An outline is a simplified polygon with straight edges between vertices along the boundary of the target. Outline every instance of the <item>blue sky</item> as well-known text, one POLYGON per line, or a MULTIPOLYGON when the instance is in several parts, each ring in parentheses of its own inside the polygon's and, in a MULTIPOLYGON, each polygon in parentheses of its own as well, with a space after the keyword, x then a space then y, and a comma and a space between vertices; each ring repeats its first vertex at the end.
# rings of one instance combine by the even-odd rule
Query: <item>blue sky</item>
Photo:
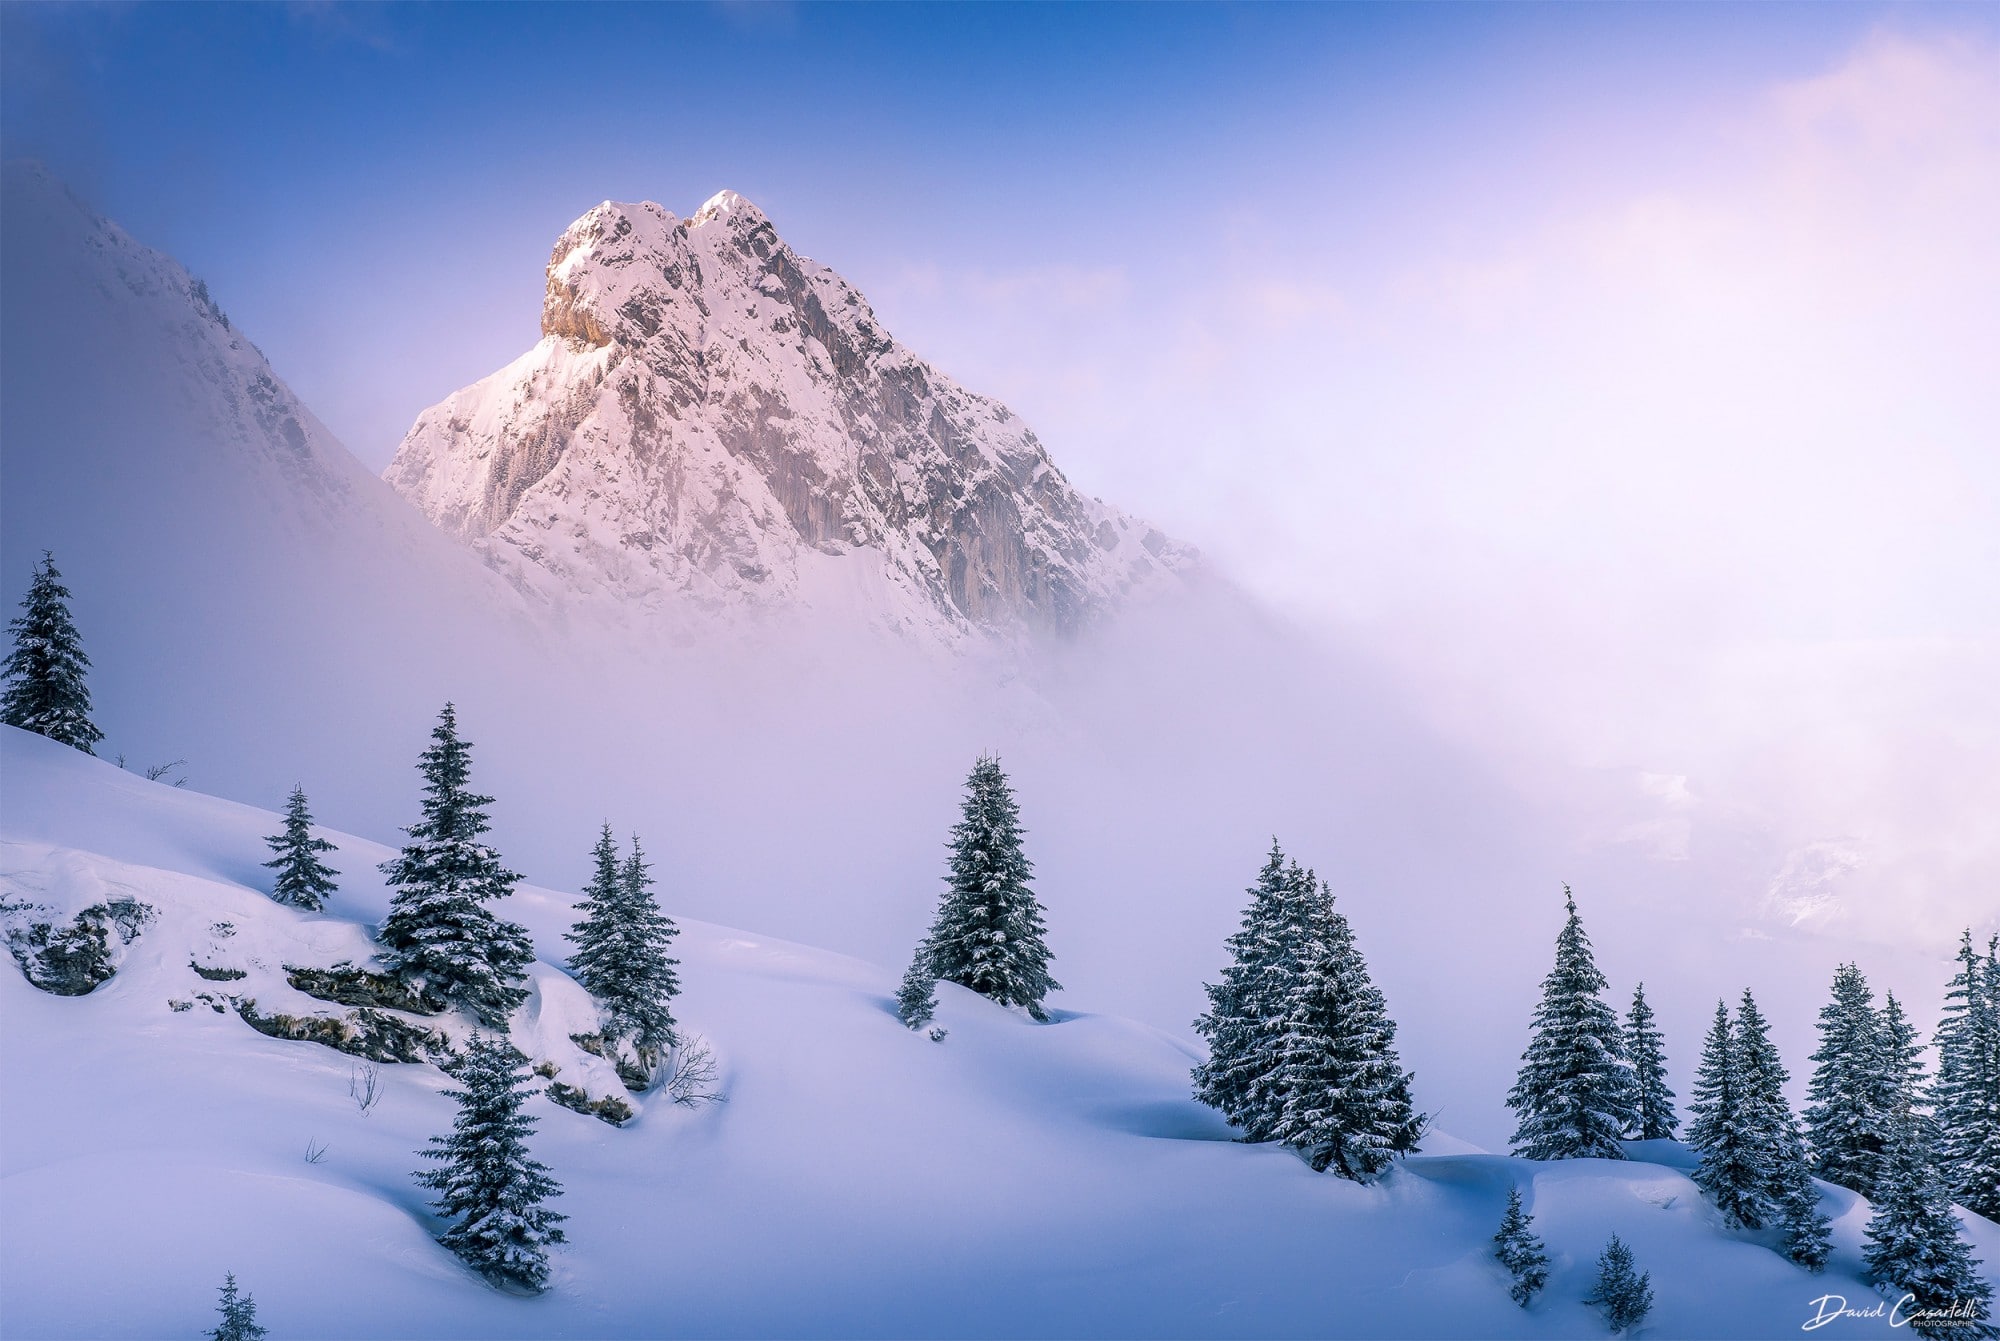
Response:
POLYGON ((756 200, 791 244, 848 276, 905 344, 1024 414, 1076 482, 1191 539, 1264 600, 1383 659, 1443 728, 1492 748, 1516 776, 1581 767, 1635 780, 1655 819, 1606 839, 1676 850, 1699 815, 1750 814, 1795 850, 1851 853, 1873 905, 1898 918, 2000 858, 2000 404, 2000 7, 1862 4, 1194 6, 38 5, 0 4, 5 152, 40 156, 102 212, 189 266, 348 446, 379 470, 417 411, 518 356, 536 339, 543 264, 562 227, 600 199, 650 198, 683 215, 724 186, 756 200))
MULTIPOLYGON (((540 265, 562 225, 600 198, 654 198, 683 213, 724 185, 756 199, 792 241, 876 293, 913 261, 953 268, 1153 262, 1162 276, 1202 260, 1218 232, 1270 232, 1278 245, 1363 256, 1474 239, 1504 214, 1703 152, 1682 132, 1690 118, 1746 86, 1821 70, 1882 19, 1875 6, 923 6, 141 5, 41 7, 5 7, 5 149, 42 157, 105 212, 199 272, 357 452, 379 466, 417 409, 501 362, 532 338, 540 265)), ((1900 11, 1906 27, 1980 18, 1974 11, 1900 11)))

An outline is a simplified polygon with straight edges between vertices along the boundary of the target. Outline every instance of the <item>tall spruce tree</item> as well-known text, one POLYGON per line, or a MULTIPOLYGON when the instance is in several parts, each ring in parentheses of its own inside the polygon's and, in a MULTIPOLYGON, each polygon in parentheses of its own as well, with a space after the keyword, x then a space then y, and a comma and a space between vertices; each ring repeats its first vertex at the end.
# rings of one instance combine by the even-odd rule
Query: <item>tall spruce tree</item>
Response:
POLYGON ((581 901, 582 917, 565 937, 578 947, 569 960, 577 980, 604 1005, 604 1035, 608 1042, 630 1040, 645 1067, 656 1065, 661 1051, 676 1042, 676 1024, 671 1013, 671 1001, 679 992, 677 961, 666 953, 679 929, 660 910, 650 888, 654 883, 636 835, 622 863, 607 822, 593 851, 594 873, 581 901))
POLYGON ((543 1204, 562 1193, 547 1167, 532 1158, 526 1145, 536 1120, 520 1111, 532 1085, 523 1055, 503 1039, 482 1039, 476 1033, 449 1071, 459 1088, 444 1092, 459 1104, 452 1133, 432 1138, 430 1148, 417 1152, 424 1158, 439 1161, 440 1167, 417 1172, 417 1183, 439 1194, 433 1204, 439 1214, 453 1221, 438 1241, 492 1281, 537 1293, 546 1287, 548 1275, 547 1247, 566 1241, 559 1225, 566 1217, 543 1204))
POLYGON ((1940 1341, 1973 1341, 1996 1336, 1991 1319, 1991 1289, 1966 1241, 1947 1192, 1916 1124, 1904 1122, 1891 1131, 1877 1178, 1873 1212, 1865 1230, 1864 1259, 1875 1283, 1913 1296, 1897 1310, 1917 1334, 1940 1341))
POLYGON ((268 1334, 267 1329, 256 1321, 256 1306, 253 1298, 246 1293, 240 1293, 234 1274, 226 1273, 224 1285, 220 1288, 219 1312, 222 1318, 216 1327, 203 1334, 213 1341, 262 1341, 268 1334))
POLYGON ((1261 1111, 1282 1034, 1282 1020, 1295 977, 1306 873, 1294 863, 1288 865, 1276 839, 1253 887, 1239 930, 1224 941, 1232 958, 1219 983, 1205 985, 1211 1008, 1195 1021, 1195 1028, 1209 1043, 1209 1057, 1192 1070, 1196 1099, 1218 1110, 1251 1141, 1270 1140, 1270 1118, 1261 1111))
POLYGON ((524 928, 499 918, 485 905, 510 894, 521 877, 503 866, 495 849, 479 840, 491 828, 484 809, 493 799, 468 791, 470 746, 458 737, 454 706, 448 703, 418 764, 426 785, 420 821, 406 830, 410 840, 397 857, 381 865, 388 884, 398 890, 379 934, 388 968, 413 987, 466 1008, 494 1027, 504 1028, 508 1014, 526 998, 526 967, 534 958, 532 943, 524 928))
POLYGON ((339 873, 320 860, 320 854, 338 850, 334 844, 312 834, 312 818, 302 786, 296 786, 289 797, 283 832, 264 839, 276 856, 263 865, 278 872, 272 892, 274 900, 318 912, 337 888, 334 879, 339 873))
POLYGON ((1593 1291, 1583 1302, 1603 1309, 1607 1325, 1614 1334, 1622 1333, 1640 1324, 1651 1310, 1654 1298, 1650 1286, 1650 1273, 1637 1271, 1629 1248, 1614 1234, 1598 1260, 1598 1271, 1593 1291))
POLYGON ((1880 1040, 1884 1061, 1882 1078, 1887 1088, 1887 1107, 1893 1112, 1921 1113, 1928 1090, 1919 1033, 1893 992, 1885 992, 1880 1018, 1880 1040))
POLYGON ((1036 1021, 1047 1021, 1044 997, 1061 987, 1047 971, 1052 956, 1045 943, 1044 910, 1031 889, 1032 866, 1023 850, 1018 805, 996 757, 979 758, 968 777, 961 819, 951 832, 948 886, 927 939, 935 979, 959 983, 1003 1005, 1023 1007, 1036 1021))
POLYGON ((1927 1079, 1920 1034, 1893 993, 1885 990, 1883 1005, 1878 1017, 1878 1044, 1882 1058, 1878 1104, 1892 1125, 1907 1121, 1913 1124, 1918 1138, 1935 1151, 1941 1135, 1928 1108, 1932 1090, 1927 1079))
POLYGON ((1740 1002, 1735 1030, 1735 1053, 1740 1076, 1744 1124, 1754 1141, 1755 1159, 1766 1169, 1761 1190, 1765 1223, 1779 1228, 1783 1254, 1810 1271, 1822 1270, 1831 1249, 1830 1220, 1820 1209, 1818 1193, 1812 1179, 1803 1134, 1783 1090, 1790 1079, 1751 992, 1746 989, 1740 1002))
POLYGON ((1354 941, 1350 923, 1336 907, 1330 889, 1307 874, 1301 908, 1305 923, 1296 954, 1296 973, 1283 999, 1274 1065, 1268 1078, 1267 1105, 1275 1114, 1270 1136, 1302 1152, 1316 1172, 1332 1168, 1346 1178, 1367 1182, 1381 1173, 1397 1157, 1417 1149, 1426 1120, 1412 1108, 1411 1074, 1402 1070, 1394 1044, 1396 1027, 1354 941))
POLYGON ((1815 1066, 1809 1085, 1805 1121, 1816 1175, 1872 1198, 1892 1115, 1884 1101, 1889 1089, 1881 1023, 1870 989, 1857 964, 1839 965, 1833 980, 1831 1001, 1818 1013, 1819 1048, 1810 1057, 1815 1066))
POLYGON ((1543 1243, 1531 1230, 1533 1217, 1525 1212, 1519 1188, 1512 1186, 1501 1227, 1494 1237, 1495 1256, 1511 1276, 1510 1296, 1517 1305, 1526 1309, 1537 1293, 1545 1287, 1549 1273, 1549 1262, 1543 1243))
POLYGON ((1663 1039, 1656 1025, 1654 1013, 1646 999, 1642 982, 1635 989, 1633 1001, 1625 1023, 1625 1040, 1632 1067, 1637 1115, 1635 1138, 1642 1140, 1672 1139, 1679 1124, 1673 1101, 1675 1093, 1668 1087, 1663 1039))
POLYGON ((1508 1104, 1520 1115, 1512 1149, 1517 1156, 1538 1159, 1593 1157, 1624 1159, 1620 1137, 1638 1124, 1634 1082, 1617 1017, 1600 995, 1609 984, 1597 967, 1568 886, 1564 886, 1567 920, 1557 939, 1555 965, 1544 982, 1542 997, 1533 1017, 1532 1036, 1508 1104))
POLYGON ((1754 1229, 1765 1225, 1770 1208, 1766 1193, 1772 1172, 1765 1162, 1752 1107, 1748 1100, 1738 1032, 1732 1025, 1726 1004, 1719 1001, 1715 1017, 1704 1043, 1696 1078, 1686 1143, 1702 1157, 1692 1179, 1731 1224, 1754 1229))
POLYGON ((14 646, 4 666, 5 690, 0 695, 0 720, 91 754, 104 735, 91 720, 91 702, 85 675, 90 665, 69 609, 70 592, 64 585, 48 550, 34 572, 21 606, 23 612, 8 623, 14 646))
POLYGON ((1969 929, 1963 933, 1957 959, 1959 969, 1948 985, 1943 1016, 1935 1035, 1939 1067, 1930 1095, 1937 1132, 1940 1174, 1952 1195, 1969 1210, 2000 1222, 2000 937, 1990 941, 1984 957, 1976 951, 1969 929))

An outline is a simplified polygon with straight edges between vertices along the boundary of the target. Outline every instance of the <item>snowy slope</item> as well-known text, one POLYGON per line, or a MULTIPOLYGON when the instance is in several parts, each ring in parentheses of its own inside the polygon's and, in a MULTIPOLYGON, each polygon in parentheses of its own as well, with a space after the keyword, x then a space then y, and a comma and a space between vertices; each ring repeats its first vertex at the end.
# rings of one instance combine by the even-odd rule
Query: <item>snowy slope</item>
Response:
POLYGON ((1138 588, 1167 583, 1195 562, 1191 549, 1071 487, 1023 422, 1002 404, 966 390, 890 338, 859 293, 831 270, 791 250, 755 205, 725 190, 683 222, 657 204, 602 203, 570 225, 550 257, 540 343, 513 363, 423 413, 384 478, 519 586, 561 598, 604 597, 626 615, 671 623, 690 601, 704 612, 821 609, 934 644, 958 645, 973 633, 1076 632, 1138 588))
MULTIPOLYGON (((1720 1231, 1682 1172, 1678 1146, 1646 1147, 1663 1162, 1534 1164, 1470 1152, 1417 1157, 1373 1189, 1313 1174, 1288 1154, 1233 1144, 1214 1116, 1187 1099, 1188 1042, 1123 1018, 1071 1012, 1042 1027, 951 986, 941 992, 942 1045, 906 1031, 891 1015, 893 969, 710 924, 683 921, 683 1021, 717 1045, 726 1101, 694 1112, 649 1095, 622 1129, 535 1099, 536 1151, 565 1182, 569 1234, 548 1296, 528 1301, 493 1292, 437 1247, 411 1173, 415 1150, 450 1121, 433 1067, 388 1065, 386 1099, 364 1115, 347 1095, 352 1059, 317 1045, 262 1037, 231 1015, 167 1002, 240 985, 197 979, 188 962, 241 967, 263 994, 274 964, 355 957, 387 898, 372 868, 386 847, 334 833, 343 891, 326 915, 297 914, 257 892, 272 814, 147 782, 29 735, 0 729, 0 895, 61 910, 123 891, 158 908, 110 981, 86 997, 53 997, 0 964, 0 1009, 9 1082, 0 1091, 0 1328, 15 1337, 181 1335, 206 1325, 215 1282, 235 1270, 277 1336, 1597 1336, 1603 1327, 1582 1304, 1593 1256, 1612 1231, 1631 1242, 1659 1297, 1649 1337, 1789 1334, 1827 1290, 1866 1300, 1857 1272, 1862 1204, 1829 1188, 1839 1247, 1834 1271, 1813 1279, 1742 1235, 1720 1231), (1511 1305, 1486 1243, 1512 1182, 1522 1182, 1557 1264, 1549 1293, 1526 1314, 1511 1305)), ((591 1062, 567 1046, 581 994, 555 967, 569 896, 526 888, 507 911, 531 926, 544 959, 515 1029, 524 1049, 581 1076, 591 1062)), ((2000 1229, 1977 1225, 1978 1251, 2000 1261, 2000 1229)), ((1843 1334, 1889 1334, 1886 1326, 1843 1323, 1843 1334)))

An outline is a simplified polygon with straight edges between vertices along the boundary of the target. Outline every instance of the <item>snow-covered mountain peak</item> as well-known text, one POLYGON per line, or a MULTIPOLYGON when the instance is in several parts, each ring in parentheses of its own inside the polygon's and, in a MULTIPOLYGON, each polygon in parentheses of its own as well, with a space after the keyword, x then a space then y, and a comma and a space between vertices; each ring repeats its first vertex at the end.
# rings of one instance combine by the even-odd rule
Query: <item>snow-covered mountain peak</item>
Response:
POLYGON ((740 228, 752 228, 770 221, 758 207, 733 190, 724 189, 709 198, 690 219, 690 227, 699 228, 720 218, 740 228))
POLYGON ((600 203, 566 229, 550 256, 540 344, 512 364, 423 414, 384 477, 518 586, 565 604, 581 600, 646 617, 809 609, 952 647, 986 635, 1075 632, 1139 588, 1176 581, 1194 562, 1192 550, 1071 487, 1028 427, 1003 405, 967 390, 893 340, 860 293, 834 272, 792 250, 753 203, 724 190, 684 221, 656 203, 600 203))

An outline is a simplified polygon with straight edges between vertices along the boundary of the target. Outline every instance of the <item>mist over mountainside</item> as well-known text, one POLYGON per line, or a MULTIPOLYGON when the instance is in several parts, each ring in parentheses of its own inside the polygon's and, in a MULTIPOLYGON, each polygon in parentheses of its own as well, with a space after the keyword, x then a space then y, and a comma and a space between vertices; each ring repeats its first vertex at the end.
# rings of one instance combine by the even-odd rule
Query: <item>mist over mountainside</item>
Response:
POLYGON ((1071 634, 1113 611, 1129 593, 1166 582, 1195 563, 1192 549, 1072 488, 1029 428, 1003 404, 968 391, 894 341, 858 292, 831 270, 793 252, 754 204, 724 190, 684 221, 654 203, 600 203, 564 231, 549 262, 539 344, 511 364, 422 414, 384 475, 394 487, 524 590, 612 600, 631 618, 675 619, 682 597, 707 612, 799 604, 950 646, 973 634, 1071 634))
POLYGON ((1643 843, 1589 841, 1576 804, 1520 796, 1517 780, 1441 739, 1363 650, 1308 642, 1211 577, 1182 581, 1186 552, 1068 489, 1018 421, 911 360, 848 306, 813 335, 798 315, 844 292, 835 277, 785 252, 740 201, 685 227, 637 207, 585 215, 549 335, 524 362, 426 416, 405 448, 449 530, 478 538, 479 554, 435 527, 335 443, 185 271, 94 216, 38 169, 10 165, 6 176, 0 571, 11 604, 43 548, 53 550, 75 595, 107 757, 123 753, 135 767, 180 758, 200 790, 269 808, 302 783, 327 825, 386 841, 414 817, 414 760, 441 702, 457 701, 506 859, 539 884, 576 889, 600 822, 645 836, 675 912, 897 965, 929 922, 963 773, 980 751, 998 751, 1018 789, 1060 981, 1080 1000, 1185 1036, 1272 835, 1334 883, 1399 1021, 1420 1104, 1465 1138, 1498 1148, 1507 1134, 1502 1106, 1567 881, 1575 885, 1616 992, 1648 981, 1683 1077, 1713 1001, 1756 986, 1788 1058, 1802 1059, 1831 965, 1857 956, 1929 1025, 1949 945, 1889 948, 1812 933, 1760 905, 1777 853, 1753 828, 1711 830, 1670 861, 1643 843), (673 592, 774 610, 687 646, 645 635, 673 592), (855 387, 882 397, 922 375, 924 418, 897 426, 874 414, 882 477, 818 449, 861 441, 855 387), (686 265, 677 297, 597 256, 621 222, 686 265), (660 368, 698 353, 735 392, 689 399, 660 368), (655 417, 657 455, 620 458, 634 406, 655 417), (855 343, 860 371, 827 373, 841 338, 855 343), (730 556, 763 555, 767 578, 744 578, 730 556), (872 576, 828 597, 843 566, 872 576), (716 316, 678 327, 698 294, 716 316), (768 412, 781 382, 793 419, 768 412))
POLYGON ((0 548, 12 606, 29 565, 49 549, 78 592, 108 756, 124 752, 136 767, 183 757, 197 776, 260 793, 332 740, 362 752, 399 737, 394 717, 444 695, 499 692, 493 665, 537 659, 544 642, 519 598, 364 470, 301 402, 192 275, 93 213, 36 163, 6 164, 0 344, 0 548))

